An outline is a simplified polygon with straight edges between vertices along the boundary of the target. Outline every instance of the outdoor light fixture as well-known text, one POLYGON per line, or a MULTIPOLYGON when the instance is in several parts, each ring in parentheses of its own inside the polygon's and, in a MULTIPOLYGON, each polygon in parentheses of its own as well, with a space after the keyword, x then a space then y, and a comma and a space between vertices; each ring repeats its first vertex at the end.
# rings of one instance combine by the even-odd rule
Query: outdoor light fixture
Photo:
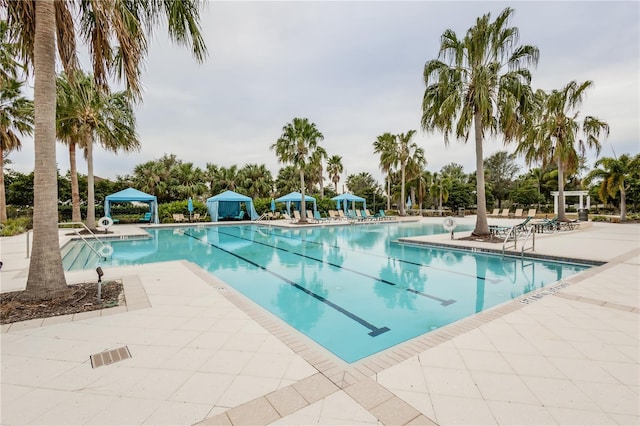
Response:
POLYGON ((97 282, 98 288, 98 293, 97 295, 98 303, 101 303, 101 279, 104 274, 103 269, 102 271, 101 267, 97 267, 96 270, 96 272, 98 276, 98 284, 97 282))

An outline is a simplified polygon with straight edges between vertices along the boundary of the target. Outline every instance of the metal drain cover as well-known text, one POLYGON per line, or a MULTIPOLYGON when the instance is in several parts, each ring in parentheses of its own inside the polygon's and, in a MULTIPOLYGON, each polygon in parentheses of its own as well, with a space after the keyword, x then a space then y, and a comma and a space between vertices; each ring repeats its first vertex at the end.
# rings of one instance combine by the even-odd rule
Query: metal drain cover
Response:
POLYGON ((95 354, 89 356, 92 364, 92 368, 95 368, 111 364, 126 359, 131 358, 131 355, 129 351, 127 346, 95 354))

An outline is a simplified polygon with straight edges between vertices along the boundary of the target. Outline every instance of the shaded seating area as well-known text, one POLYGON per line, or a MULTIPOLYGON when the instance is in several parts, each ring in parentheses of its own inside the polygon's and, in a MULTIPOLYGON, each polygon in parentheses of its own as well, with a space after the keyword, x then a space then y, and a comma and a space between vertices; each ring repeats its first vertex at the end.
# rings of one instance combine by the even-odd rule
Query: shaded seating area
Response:
MULTIPOLYGON (((300 216, 299 212, 301 208, 302 194, 295 191, 280 197, 274 200, 274 202, 281 203, 285 203, 286 207, 286 213, 290 216, 292 216, 291 204, 295 207, 298 212, 298 216, 300 216)), ((317 210, 316 198, 306 195, 305 196, 305 204, 310 203, 314 204, 313 205, 312 213, 317 210)), ((299 220, 301 217, 296 217, 294 212, 293 214, 295 218, 299 220)), ((308 209, 308 207, 305 208, 308 209)))
POLYGON ((206 203, 212 222, 227 220, 245 220, 245 214, 248 214, 250 220, 257 220, 259 216, 256 211, 251 198, 233 191, 228 190, 220 194, 209 198, 206 203), (241 208, 244 204, 246 212, 241 208))
POLYGON ((127 203, 136 202, 147 203, 149 207, 148 217, 145 213, 144 218, 148 218, 147 223, 159 223, 157 197, 143 192, 133 188, 128 188, 105 197, 104 212, 106 217, 111 217, 111 205, 114 203, 127 203))

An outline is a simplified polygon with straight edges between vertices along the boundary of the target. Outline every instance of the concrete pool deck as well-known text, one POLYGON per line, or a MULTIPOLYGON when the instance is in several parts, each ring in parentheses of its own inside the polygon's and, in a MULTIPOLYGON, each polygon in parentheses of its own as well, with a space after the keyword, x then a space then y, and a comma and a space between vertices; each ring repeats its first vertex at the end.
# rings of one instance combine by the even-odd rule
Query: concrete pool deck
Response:
MULTIPOLYGON (((193 264, 178 261, 132 267, 104 268, 105 280, 123 280, 128 306, 67 317, 28 321, 2 326, 1 353, 0 424, 202 424, 209 425, 306 424, 441 424, 634 424, 640 424, 640 225, 589 223, 580 230, 537 236, 535 254, 608 262, 540 290, 419 337, 355 363, 346 364, 193 264), (132 358, 92 369, 90 355, 127 346, 132 358)), ((16 291, 25 287, 29 263, 24 235, 0 239, 1 260, 0 291, 16 291)), ((450 244, 479 249, 501 249, 501 245, 450 239, 449 234, 416 238, 422 243, 450 244)), ((95 271, 67 272, 68 283, 96 280, 95 271)), ((140 234, 138 226, 114 226, 114 236, 140 234)), ((518 220, 490 219, 491 224, 513 224, 518 220)), ((457 223, 474 223, 475 217, 456 218, 457 223)), ((423 218, 423 222, 441 223, 443 218, 423 218)))

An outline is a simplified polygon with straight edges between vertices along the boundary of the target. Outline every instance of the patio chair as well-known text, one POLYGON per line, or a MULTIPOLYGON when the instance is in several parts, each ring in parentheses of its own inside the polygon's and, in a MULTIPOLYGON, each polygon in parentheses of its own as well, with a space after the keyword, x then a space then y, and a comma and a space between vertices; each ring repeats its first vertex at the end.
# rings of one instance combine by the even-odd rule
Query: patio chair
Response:
POLYGON ((509 208, 505 208, 505 210, 504 208, 500 214, 500 217, 507 217, 508 219, 509 215, 509 208))
POLYGON ((119 219, 111 217, 111 214, 109 214, 107 215, 105 216, 108 217, 113 221, 114 225, 115 224, 119 223, 119 219))
POLYGON ((295 210, 293 212, 294 220, 300 221, 301 220, 301 216, 299 211, 295 210))
POLYGON ((369 209, 364 209, 362 212, 364 217, 369 220, 378 220, 380 219, 376 216, 370 213, 369 209))
POLYGON ((517 208, 513 216, 515 218, 521 218, 523 214, 523 209, 521 208, 518 209, 517 208))
POLYGON ((500 210, 501 209, 498 208, 494 209, 492 213, 488 216, 499 216, 500 212, 500 210))
POLYGON ((198 222, 196 221, 200 221, 200 214, 198 213, 194 213, 192 217, 192 220, 198 222))
POLYGON ((315 222, 323 222, 331 220, 330 218, 322 217, 319 211, 315 210, 313 214, 313 218, 317 221, 315 222))
POLYGON ((245 213, 242 209, 238 214, 237 216, 231 217, 236 220, 240 220, 240 221, 244 219, 245 213))
POLYGON ((152 218, 152 213, 150 212, 146 212, 144 216, 145 217, 139 218, 139 220, 137 221, 142 222, 150 223, 152 218))
POLYGON ((328 212, 330 220, 340 220, 340 218, 338 212, 335 210, 329 210, 328 212))
POLYGON ((308 221, 313 223, 317 222, 316 218, 314 216, 314 212, 310 210, 306 210, 306 217, 308 221))
POLYGON ((184 222, 185 220, 184 214, 178 213, 180 214, 172 214, 173 220, 177 223, 184 222))
POLYGON ((288 213, 284 212, 281 213, 282 218, 288 222, 292 222, 293 220, 288 213))
POLYGON ((529 209, 527 215, 529 217, 530 217, 534 218, 536 215, 536 211, 537 213, 536 209, 529 209))
POLYGON ((338 214, 340 219, 348 220, 346 219, 348 219, 343 210, 338 210, 338 214))
POLYGON ((382 209, 381 208, 376 216, 382 220, 392 220, 392 218, 388 216, 386 216, 385 211, 382 209))

